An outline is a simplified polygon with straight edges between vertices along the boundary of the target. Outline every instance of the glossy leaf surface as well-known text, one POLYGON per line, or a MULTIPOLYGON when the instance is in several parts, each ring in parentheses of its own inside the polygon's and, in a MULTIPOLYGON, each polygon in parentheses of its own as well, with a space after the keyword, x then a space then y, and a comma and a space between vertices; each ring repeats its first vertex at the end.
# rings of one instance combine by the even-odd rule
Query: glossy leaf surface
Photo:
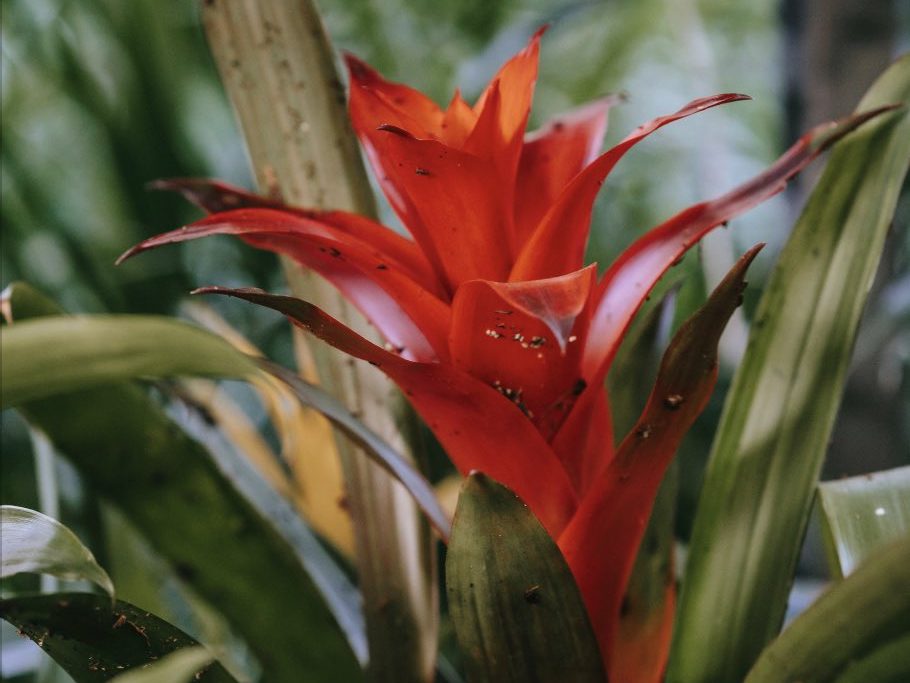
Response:
MULTIPOLYGON (((910 157, 910 120, 906 108, 880 116, 847 137, 833 149, 827 166, 782 255, 758 309, 748 349, 731 388, 713 448, 695 524, 680 602, 674 646, 668 678, 669 683, 697 683, 741 679, 763 648, 780 630, 795 566, 823 458, 839 403, 856 331, 878 262, 910 157)), ((881 76, 860 104, 859 111, 910 100, 910 56, 903 57, 881 76)))
POLYGON ((2 405, 7 407, 61 393, 144 376, 156 378, 187 374, 201 376, 242 377, 256 370, 248 358, 215 335, 177 320, 161 317, 125 316, 56 316, 18 322, 4 330, 2 361, 2 405))
POLYGON ((578 590, 567 565, 555 543, 523 502, 508 489, 476 471, 465 480, 458 505, 446 562, 446 581, 450 610, 458 641, 465 656, 470 680, 515 683, 557 681, 584 683, 605 682, 605 677, 597 643, 578 590))
POLYGON ((852 662, 873 654, 877 650, 894 639, 905 638, 910 631, 910 561, 910 535, 905 537, 872 556, 847 578, 835 584, 813 605, 793 622, 762 654, 746 678, 746 683, 820 683, 836 680, 838 675, 847 671, 852 662))
MULTIPOLYGON (((128 670, 145 665, 177 650, 198 645, 193 639, 172 625, 128 603, 118 601, 112 606, 110 600, 102 596, 84 593, 61 593, 50 595, 19 597, 0 601, 0 616, 38 644, 79 683, 96 683, 109 680, 128 670)), ((216 662, 199 674, 196 680, 214 683, 229 683, 235 680, 216 662)))
POLYGON ((838 480, 824 482, 819 485, 819 501, 826 533, 826 539, 831 545, 833 569, 841 576, 849 575, 857 565, 881 546, 910 532, 910 467, 902 467, 888 471, 838 480))
POLYGON ((113 598, 114 587, 108 574, 97 562, 91 552, 70 529, 51 517, 30 509, 4 504, 0 509, 0 576, 4 578, 23 572, 49 574, 65 580, 85 579, 98 585, 113 598))

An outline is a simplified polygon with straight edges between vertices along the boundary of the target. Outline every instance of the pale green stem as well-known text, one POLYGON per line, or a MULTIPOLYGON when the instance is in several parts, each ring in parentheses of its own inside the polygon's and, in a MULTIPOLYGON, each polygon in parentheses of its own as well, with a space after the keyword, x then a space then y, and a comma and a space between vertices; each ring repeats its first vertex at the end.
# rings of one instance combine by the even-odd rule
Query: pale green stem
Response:
MULTIPOLYGON (((215 60, 244 132, 259 190, 297 205, 348 210, 374 217, 374 201, 345 108, 344 89, 335 68, 334 56, 317 11, 309 0, 203 0, 203 21, 215 60)), ((412 500, 396 482, 341 437, 338 442, 354 524, 360 587, 363 592, 370 646, 370 673, 373 681, 430 681, 435 666, 438 617, 433 541, 412 500)), ((385 439, 407 452, 407 446, 395 421, 396 393, 384 376, 364 363, 356 363, 321 344, 312 347, 321 383, 385 439)), ((293 293, 315 304, 370 339, 376 334, 346 300, 323 279, 285 260, 284 265, 293 293)))

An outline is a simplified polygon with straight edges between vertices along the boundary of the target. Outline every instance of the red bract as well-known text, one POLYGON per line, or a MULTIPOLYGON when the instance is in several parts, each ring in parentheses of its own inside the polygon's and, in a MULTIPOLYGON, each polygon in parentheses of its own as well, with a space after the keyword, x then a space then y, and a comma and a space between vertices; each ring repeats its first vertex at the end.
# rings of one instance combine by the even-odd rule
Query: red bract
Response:
POLYGON ((350 111, 355 128, 386 196, 413 239, 363 217, 340 211, 316 211, 290 207, 217 182, 182 180, 161 184, 181 191, 211 214, 183 229, 152 238, 131 249, 123 258, 156 246, 214 234, 232 234, 257 247, 283 253, 328 278, 372 321, 392 350, 373 345, 307 302, 253 290, 210 289, 273 307, 338 349, 375 364, 400 386, 463 473, 479 469, 513 489, 527 503, 561 547, 582 591, 608 667, 620 668, 611 661, 622 596, 663 470, 714 387, 716 340, 736 304, 751 251, 672 344, 650 403, 635 429, 615 452, 604 380, 629 323, 661 275, 707 232, 774 194, 825 147, 873 114, 814 128, 764 173, 719 198, 688 208, 642 236, 597 280, 595 267, 583 265, 593 200, 605 178, 629 148, 662 126, 717 105, 747 98, 730 93, 696 100, 676 112, 644 124, 607 152, 597 157, 613 98, 606 98, 552 121, 535 133, 524 135, 537 71, 539 32, 525 49, 504 65, 472 108, 457 93, 445 110, 408 86, 388 82, 357 58, 347 57, 351 80, 350 111))

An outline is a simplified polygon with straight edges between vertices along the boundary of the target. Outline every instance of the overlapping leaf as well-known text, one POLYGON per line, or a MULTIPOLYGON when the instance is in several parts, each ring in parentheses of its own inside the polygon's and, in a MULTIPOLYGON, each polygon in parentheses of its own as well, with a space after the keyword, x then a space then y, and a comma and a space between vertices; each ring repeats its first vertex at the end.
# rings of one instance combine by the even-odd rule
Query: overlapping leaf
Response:
MULTIPOLYGON (((739 680, 779 630, 820 467, 827 446, 863 306, 874 275, 910 157, 910 117, 905 109, 881 116, 838 144, 784 251, 757 312, 752 338, 730 392, 714 446, 696 519, 682 593, 668 681, 672 683, 703 683, 720 680, 739 680)), ((859 112, 910 100, 910 56, 904 56, 881 76, 859 105, 859 112)))

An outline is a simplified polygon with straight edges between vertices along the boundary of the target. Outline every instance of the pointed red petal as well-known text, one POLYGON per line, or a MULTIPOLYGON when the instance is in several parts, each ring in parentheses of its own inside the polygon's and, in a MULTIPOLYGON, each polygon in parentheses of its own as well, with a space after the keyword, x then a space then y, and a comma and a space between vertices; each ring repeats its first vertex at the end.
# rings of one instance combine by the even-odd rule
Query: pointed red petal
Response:
POLYGON ((657 118, 641 126, 617 145, 599 157, 572 180, 536 227, 531 237, 525 244, 509 276, 509 280, 537 279, 575 270, 582 264, 590 227, 591 211, 595 197, 604 180, 619 160, 638 142, 665 125, 715 106, 749 98, 738 94, 724 94, 693 101, 673 114, 657 118))
POLYGON ((385 126, 377 143, 376 151, 385 172, 385 178, 396 193, 393 204, 407 227, 439 273, 443 273, 451 292, 463 281, 475 279, 505 280, 510 266, 508 249, 502 248, 511 216, 511 206, 504 203, 500 193, 490 188, 500 188, 498 171, 494 164, 475 156, 446 146, 434 140, 418 140, 385 126))
POLYGON ((583 337, 588 317, 583 315, 596 274, 596 267, 592 266, 576 273, 544 281, 510 284, 471 280, 459 288, 454 299, 449 353, 455 366, 495 387, 533 421, 547 440, 556 433, 584 386, 580 381, 579 366, 583 337))
POLYGON ((522 245, 569 182, 595 158, 601 147, 607 126, 607 111, 622 98, 614 96, 607 97, 562 115, 548 122, 545 126, 526 137, 520 159, 514 205, 515 227, 518 245, 522 245))
POLYGON ((430 266, 417 244, 386 227, 361 215, 342 211, 326 210, 311 210, 286 204, 219 181, 204 179, 189 179, 179 178, 154 181, 149 186, 154 189, 178 191, 188 200, 209 213, 216 213, 243 208, 263 208, 279 210, 329 226, 387 255, 389 259, 396 261, 413 279, 437 296, 443 296, 443 291, 430 266))
POLYGON ((660 482, 680 442, 710 397, 717 376, 717 343, 729 317, 740 303, 746 269, 761 246, 746 253, 715 290, 701 309, 681 326, 664 356, 652 394, 635 428, 623 441, 613 459, 598 476, 593 486, 581 501, 577 512, 558 541, 579 585, 608 665, 611 659, 622 599, 660 482))
POLYGON ((351 54, 344 54, 350 77, 350 109, 352 121, 358 136, 368 135, 380 125, 387 124, 399 127, 418 137, 440 136, 443 113, 438 105, 422 93, 406 85, 385 80, 380 74, 367 64, 351 54))
POLYGON ((452 147, 462 148, 477 122, 478 116, 462 97, 460 91, 456 90, 444 114, 443 121, 441 125, 442 131, 441 141, 452 147))
POLYGON ((654 228, 631 245, 606 272, 598 288, 600 298, 591 329, 591 338, 597 340, 598 345, 590 344, 586 347, 585 376, 590 382, 603 381, 623 335, 651 289, 672 264, 709 231, 782 191, 788 182, 826 148, 867 120, 891 109, 887 107, 815 127, 803 136, 767 170, 717 199, 692 206, 654 228))
POLYGON ((479 98, 474 108, 482 119, 485 108, 490 104, 490 96, 494 89, 498 89, 501 100, 497 106, 500 132, 503 140, 508 141, 524 134, 538 72, 540 38, 548 28, 544 26, 536 31, 525 48, 504 64, 493 78, 490 85, 479 98))
POLYGON ((448 357, 447 337, 450 313, 448 306, 412 279, 406 269, 393 259, 329 225, 284 212, 267 209, 242 209, 213 215, 185 228, 151 238, 134 247, 121 257, 121 261, 137 253, 166 244, 185 241, 215 234, 233 235, 256 247, 288 255, 303 265, 318 272, 331 282, 366 315, 392 346, 403 347, 403 352, 410 357, 426 360, 448 357))
POLYGON ((440 441, 457 467, 465 474, 477 468, 511 487, 532 509, 550 534, 556 536, 565 525, 575 506, 575 498, 567 477, 556 457, 529 420, 493 388, 447 364, 410 362, 371 343, 309 303, 289 297, 268 294, 259 290, 238 290, 207 288, 200 292, 224 294, 247 300, 277 310, 308 331, 343 352, 369 362, 379 368, 399 386, 440 441))

